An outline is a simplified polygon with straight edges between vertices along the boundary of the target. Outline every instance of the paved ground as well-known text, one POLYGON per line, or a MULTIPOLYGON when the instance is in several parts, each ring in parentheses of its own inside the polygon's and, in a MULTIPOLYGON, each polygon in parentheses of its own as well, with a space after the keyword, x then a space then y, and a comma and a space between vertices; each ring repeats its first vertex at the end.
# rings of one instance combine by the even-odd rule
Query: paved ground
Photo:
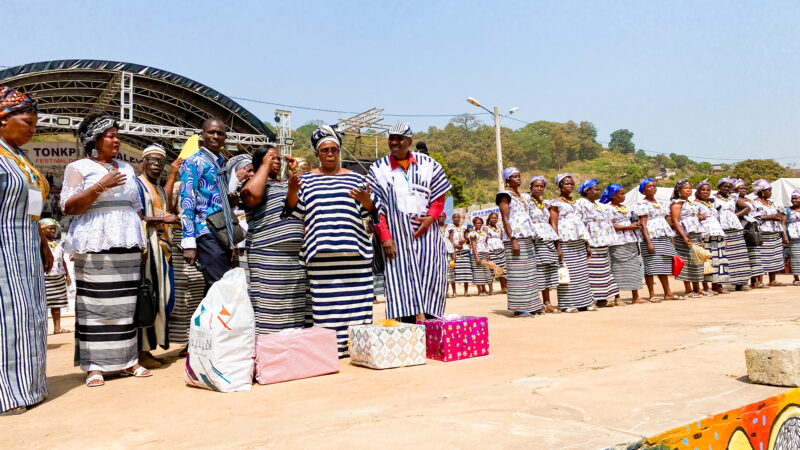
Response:
MULTIPOLYGON (((749 344, 800 335, 800 287, 781 287, 694 300, 610 308, 595 312, 514 319, 505 312, 505 296, 458 298, 448 301, 448 313, 489 316, 491 349, 488 357, 445 363, 431 361, 425 366, 379 371, 352 366, 344 359, 339 374, 267 386, 255 386, 251 392, 221 394, 184 386, 182 359, 158 371, 149 379, 108 379, 104 388, 85 388, 84 375, 72 365, 73 334, 50 336, 48 360, 49 400, 23 415, 1 419, 0 446, 69 447, 194 447, 357 448, 434 446, 440 448, 598 448, 654 434, 716 412, 727 410, 780 392, 782 388, 748 384, 743 351, 749 344)), ((383 305, 376 305, 376 318, 383 317, 383 305)))

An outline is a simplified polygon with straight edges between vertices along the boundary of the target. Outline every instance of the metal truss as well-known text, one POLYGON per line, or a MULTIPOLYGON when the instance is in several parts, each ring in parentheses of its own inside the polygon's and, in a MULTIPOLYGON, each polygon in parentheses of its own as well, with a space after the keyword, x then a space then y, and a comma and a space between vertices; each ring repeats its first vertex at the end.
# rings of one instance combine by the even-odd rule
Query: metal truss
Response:
POLYGON ((283 156, 291 156, 293 144, 293 139, 291 136, 291 126, 290 122, 291 116, 291 111, 279 109, 275 109, 276 126, 278 133, 277 141, 278 145, 277 146, 283 156))

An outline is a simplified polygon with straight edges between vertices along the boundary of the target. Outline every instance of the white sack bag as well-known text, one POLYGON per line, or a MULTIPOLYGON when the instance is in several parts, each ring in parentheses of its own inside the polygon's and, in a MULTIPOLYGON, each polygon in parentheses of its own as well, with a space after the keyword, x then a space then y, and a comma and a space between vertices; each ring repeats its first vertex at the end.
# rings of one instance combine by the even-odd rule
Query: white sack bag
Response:
POLYGON ((245 270, 241 268, 235 268, 224 274, 223 278, 213 284, 193 315, 190 324, 188 354, 186 359, 185 380, 187 384, 194 386, 221 392, 231 392, 251 389, 253 376, 255 351, 255 323, 254 312, 248 294, 245 270))

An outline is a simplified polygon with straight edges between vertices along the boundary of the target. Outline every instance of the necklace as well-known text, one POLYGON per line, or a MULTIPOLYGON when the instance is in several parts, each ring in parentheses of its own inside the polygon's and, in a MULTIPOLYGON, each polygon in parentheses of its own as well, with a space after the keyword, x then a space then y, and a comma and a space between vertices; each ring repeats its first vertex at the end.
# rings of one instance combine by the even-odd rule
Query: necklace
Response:
POLYGON ((541 210, 544 209, 545 205, 544 201, 531 196, 531 198, 536 207, 541 210))
POLYGON ((615 209, 623 214, 627 214, 627 209, 625 205, 614 205, 615 209))
POLYGON ((91 158, 93 161, 102 166, 109 172, 113 172, 115 169, 115 165, 113 161, 109 163, 104 163, 95 158, 91 158))
POLYGON ((517 198, 518 200, 523 206, 526 211, 528 210, 528 206, 519 193, 515 191, 511 190, 508 192, 512 195, 510 196, 517 198))
POLYGON ((696 201, 704 205, 709 208, 712 208, 712 203, 709 201, 705 201, 700 199, 696 199, 696 201))
POLYGON ((562 196, 558 198, 562 199, 560 200, 562 201, 569 204, 575 204, 576 200, 568 199, 562 196))
POLYGON ((654 199, 653 200, 647 199, 645 200, 657 209, 661 209, 661 205, 660 202, 654 199))

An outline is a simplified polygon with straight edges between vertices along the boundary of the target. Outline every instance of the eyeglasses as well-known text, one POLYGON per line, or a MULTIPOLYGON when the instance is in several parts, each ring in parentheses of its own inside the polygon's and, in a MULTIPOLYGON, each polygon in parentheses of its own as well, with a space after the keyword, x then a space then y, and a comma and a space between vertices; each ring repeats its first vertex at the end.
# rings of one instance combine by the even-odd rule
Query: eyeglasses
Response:
POLYGON ((162 158, 154 157, 145 157, 144 160, 149 163, 154 164, 159 163, 163 163, 166 161, 162 158))
POLYGON ((340 153, 338 148, 332 148, 330 149, 321 149, 317 152, 320 154, 331 154, 331 155, 340 153))

